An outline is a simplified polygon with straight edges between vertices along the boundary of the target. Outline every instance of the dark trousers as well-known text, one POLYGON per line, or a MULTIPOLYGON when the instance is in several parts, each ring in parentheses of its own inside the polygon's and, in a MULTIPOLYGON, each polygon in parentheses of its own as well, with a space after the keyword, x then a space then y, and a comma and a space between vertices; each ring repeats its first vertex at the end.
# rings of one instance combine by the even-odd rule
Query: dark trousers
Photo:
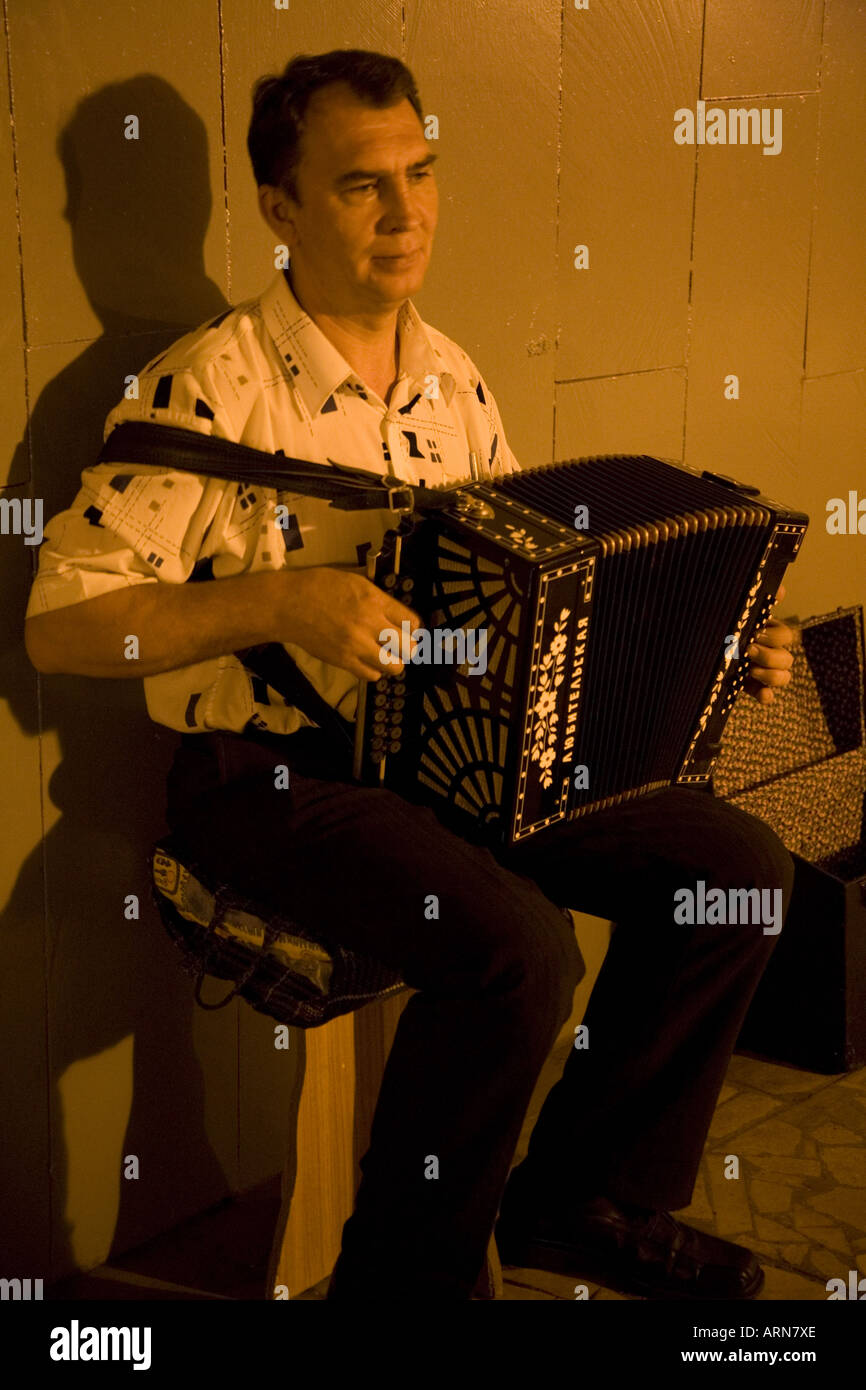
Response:
POLYGON ((688 1205, 712 1114, 743 1017, 777 938, 755 925, 675 925, 674 893, 687 887, 781 889, 786 912, 793 882, 793 861, 765 824, 702 791, 675 788, 539 833, 511 852, 482 848, 445 827, 431 810, 351 781, 347 757, 317 730, 258 744, 228 733, 185 737, 169 778, 168 820, 200 863, 233 887, 292 917, 312 934, 393 964, 416 991, 402 1015, 382 1083, 355 1208, 345 1227, 337 1273, 345 1291, 363 1293, 401 1269, 407 1297, 467 1298, 479 1275, 525 1114, 541 1068, 571 1010, 573 991, 585 971, 564 906, 612 919, 617 924, 585 1018, 589 1048, 573 1050, 535 1125, 526 1166, 540 1205, 561 1209, 592 1194, 672 1211, 688 1205), (290 766, 289 789, 276 788, 275 766, 290 766))

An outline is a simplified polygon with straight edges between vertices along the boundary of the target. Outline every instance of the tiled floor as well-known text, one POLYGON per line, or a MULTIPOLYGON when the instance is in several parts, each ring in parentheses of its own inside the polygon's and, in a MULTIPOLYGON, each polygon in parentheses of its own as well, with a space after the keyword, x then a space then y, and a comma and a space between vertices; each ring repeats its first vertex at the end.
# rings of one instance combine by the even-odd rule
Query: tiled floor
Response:
MULTIPOLYGON (((847 1077, 828 1077, 737 1055, 732 1059, 710 1132, 691 1206, 676 1215, 700 1229, 737 1242, 760 1254, 766 1280, 759 1299, 827 1300, 826 1280, 835 1276, 846 1280, 850 1268, 866 1274, 866 1068, 847 1077), (725 1178, 725 1170, 734 1171, 729 1154, 739 1159, 739 1178, 725 1178)), ((575 1279, 528 1270, 505 1269, 505 1298, 574 1298, 575 1279)), ((547 1087, 540 1084, 522 1134, 520 1157, 547 1087)), ((590 1297, 605 1300, 622 1298, 619 1294, 589 1284, 590 1297)))
MULTIPOLYGON (((846 1077, 827 1077, 738 1055, 733 1058, 714 1118, 691 1207, 677 1215, 701 1229, 745 1245, 760 1254, 767 1279, 759 1299, 827 1300, 826 1281, 856 1269, 866 1275, 866 1068, 846 1077), (739 1177, 725 1177, 731 1155, 739 1160, 739 1177)), ((237 1201, 227 1203, 114 1263, 56 1287, 53 1298, 180 1298, 257 1299, 263 1297, 264 1270, 279 1198, 277 1181, 237 1201)), ((575 1278, 508 1266, 503 1272, 505 1300, 574 1300, 575 1278)), ((527 1140, 548 1090, 561 1073, 570 1042, 567 1036, 547 1061, 527 1116, 515 1161, 524 1157, 527 1140)), ((588 1283, 590 1298, 615 1301, 623 1296, 588 1283)), ((311 1301, 323 1299, 328 1280, 298 1297, 311 1301)))

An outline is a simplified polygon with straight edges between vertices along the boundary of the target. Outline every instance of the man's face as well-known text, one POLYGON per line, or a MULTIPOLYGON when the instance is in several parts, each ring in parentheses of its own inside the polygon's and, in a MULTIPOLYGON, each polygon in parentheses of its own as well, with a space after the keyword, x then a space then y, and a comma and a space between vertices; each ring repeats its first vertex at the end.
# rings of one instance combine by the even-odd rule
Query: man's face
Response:
POLYGON ((316 93, 307 107, 296 180, 300 206, 285 195, 286 236, 297 281, 312 286, 318 303, 337 314, 392 309, 420 289, 429 263, 438 213, 438 195, 430 151, 420 120, 407 99, 381 110, 362 104, 345 84, 332 84, 316 93))

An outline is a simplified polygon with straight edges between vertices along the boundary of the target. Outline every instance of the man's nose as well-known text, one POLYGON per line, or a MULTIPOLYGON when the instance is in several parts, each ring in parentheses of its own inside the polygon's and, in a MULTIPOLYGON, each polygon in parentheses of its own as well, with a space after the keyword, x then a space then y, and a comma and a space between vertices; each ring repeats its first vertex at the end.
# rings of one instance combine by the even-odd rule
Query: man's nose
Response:
POLYGON ((416 190, 407 182, 393 180, 386 185, 383 200, 385 204, 383 215, 388 221, 403 224, 411 224, 419 221, 419 202, 416 190))

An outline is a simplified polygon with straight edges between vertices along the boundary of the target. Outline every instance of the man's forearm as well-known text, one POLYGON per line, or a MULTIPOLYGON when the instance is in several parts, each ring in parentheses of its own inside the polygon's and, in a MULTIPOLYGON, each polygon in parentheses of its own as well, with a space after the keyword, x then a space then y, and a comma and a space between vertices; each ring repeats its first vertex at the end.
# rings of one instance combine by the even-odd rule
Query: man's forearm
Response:
POLYGON ((193 664, 249 646, 273 640, 280 625, 275 613, 277 598, 285 608, 286 581, 299 577, 275 571, 262 571, 221 580, 179 585, 158 582, 138 585, 27 619, 24 639, 31 662, 42 672, 121 678, 139 678, 193 664), (137 638, 137 659, 127 658, 130 636, 137 638))

